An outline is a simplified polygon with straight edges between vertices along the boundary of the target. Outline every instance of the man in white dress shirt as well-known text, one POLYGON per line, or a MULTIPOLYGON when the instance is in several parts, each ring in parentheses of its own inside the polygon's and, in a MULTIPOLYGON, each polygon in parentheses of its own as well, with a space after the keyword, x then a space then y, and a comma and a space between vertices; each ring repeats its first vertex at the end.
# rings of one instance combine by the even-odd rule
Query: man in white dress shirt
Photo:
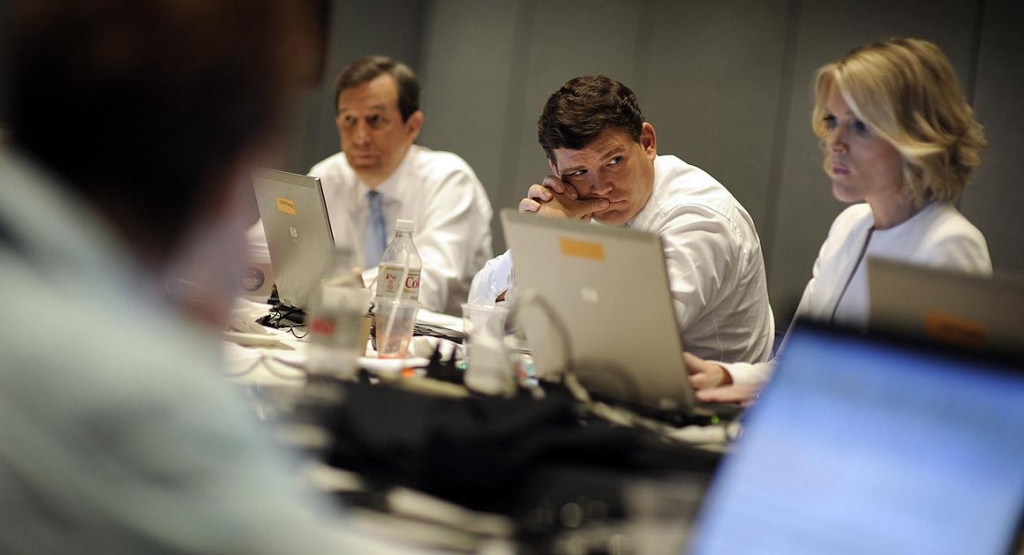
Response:
MULTIPOLYGON (((413 220, 417 226, 413 238, 423 263, 419 299, 423 307, 435 311, 461 315, 460 303, 465 302, 471 278, 492 255, 490 225, 492 209, 484 188, 469 165, 454 153, 436 151, 414 144, 425 118, 419 107, 419 81, 408 66, 385 57, 373 56, 358 59, 341 72, 335 82, 336 124, 343 150, 316 164, 308 174, 321 178, 335 242, 353 248, 369 282, 375 276, 381 253, 394 234, 397 219, 413 220)), ((255 243, 266 242, 260 223, 250 234, 255 243)))
POLYGON ((656 233, 661 236, 679 328, 686 350, 701 353, 716 360, 766 360, 770 355, 775 326, 767 294, 765 272, 759 239, 750 216, 730 192, 707 173, 671 155, 658 155, 655 128, 643 119, 634 93, 622 83, 598 74, 571 79, 549 98, 538 123, 539 142, 547 154, 553 174, 531 187, 519 209, 551 217, 572 217, 656 233))

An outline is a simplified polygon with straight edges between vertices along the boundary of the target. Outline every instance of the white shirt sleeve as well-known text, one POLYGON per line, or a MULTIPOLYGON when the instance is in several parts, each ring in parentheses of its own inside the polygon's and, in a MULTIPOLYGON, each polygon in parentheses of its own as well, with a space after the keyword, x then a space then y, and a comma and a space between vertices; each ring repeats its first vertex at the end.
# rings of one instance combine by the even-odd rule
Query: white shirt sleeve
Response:
POLYGON ((684 349, 702 358, 757 362, 769 358, 774 325, 767 297, 760 251, 755 238, 751 239, 731 220, 710 207, 696 205, 686 207, 659 230, 663 242, 666 266, 678 324, 682 334, 684 349))
POLYGON ((495 305, 498 297, 503 293, 508 293, 512 286, 512 276, 513 272, 511 251, 507 249, 504 253, 488 261, 482 270, 476 274, 472 282, 467 303, 483 307, 495 305))
POLYGON ((680 329, 687 329, 708 310, 724 280, 724 275, 733 261, 732 246, 729 239, 731 232, 721 219, 694 213, 680 216, 672 220, 671 226, 661 231, 669 280, 680 329))
POLYGON ((728 363, 713 361, 726 369, 732 377, 734 384, 741 385, 760 385, 766 383, 771 377, 775 369, 776 363, 775 358, 769 361, 758 363, 728 363))
POLYGON ((420 295, 419 299, 422 306, 434 311, 458 314, 458 304, 464 300, 474 271, 490 256, 490 250, 482 258, 478 253, 478 245, 483 235, 489 245, 491 215, 489 206, 482 210, 476 194, 483 187, 473 174, 458 168, 443 177, 427 199, 427 205, 418 211, 424 216, 416 224, 415 243, 423 264, 420 295))
POLYGON ((983 236, 974 229, 968 229, 955 233, 949 233, 932 244, 926 245, 928 251, 922 256, 923 262, 930 266, 960 271, 973 274, 989 276, 992 274, 992 265, 986 242, 983 236))

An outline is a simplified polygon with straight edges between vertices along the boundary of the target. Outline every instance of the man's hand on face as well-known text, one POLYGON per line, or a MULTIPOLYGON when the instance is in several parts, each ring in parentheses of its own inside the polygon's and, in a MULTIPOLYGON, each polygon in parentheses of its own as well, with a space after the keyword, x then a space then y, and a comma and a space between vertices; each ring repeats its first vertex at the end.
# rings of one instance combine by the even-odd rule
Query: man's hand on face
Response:
POLYGON ((601 211, 609 206, 609 201, 605 199, 586 199, 580 200, 578 193, 575 188, 553 175, 548 175, 541 184, 533 184, 529 189, 527 198, 522 199, 519 205, 519 212, 535 212, 543 216, 589 220, 595 212, 601 211))

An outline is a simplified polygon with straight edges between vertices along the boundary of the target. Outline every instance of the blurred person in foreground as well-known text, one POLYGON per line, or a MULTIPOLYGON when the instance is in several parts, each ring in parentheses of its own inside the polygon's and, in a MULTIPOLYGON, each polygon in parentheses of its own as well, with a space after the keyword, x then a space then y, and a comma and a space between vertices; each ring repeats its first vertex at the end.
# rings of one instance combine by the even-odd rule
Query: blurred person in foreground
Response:
MULTIPOLYGON (((589 75, 569 80, 550 96, 538 121, 538 140, 548 159, 552 174, 530 188, 518 209, 545 217, 574 218, 655 233, 661 237, 674 307, 683 344, 703 356, 726 360, 768 360, 775 325, 768 299, 762 249, 751 217, 734 196, 711 175, 673 155, 659 155, 655 127, 643 118, 636 95, 622 83, 602 75, 589 75)), ((509 252, 491 262, 474 283, 499 283, 506 287, 511 281, 511 262, 509 252)))
MULTIPOLYGON (((815 77, 812 128, 822 140, 825 172, 830 176, 834 195, 839 201, 857 203, 839 214, 822 246, 795 316, 865 328, 868 317, 867 258, 878 257, 990 276, 992 268, 985 237, 952 205, 966 187, 971 171, 980 165, 985 141, 981 126, 974 119, 949 60, 936 45, 920 39, 899 38, 859 47, 838 60, 819 69, 815 77)), ((709 362, 687 353, 692 383, 702 401, 750 401, 772 374, 775 361, 757 364, 709 362)))
MULTIPOLYGON (((423 307, 434 311, 460 315, 460 305, 465 302, 472 277, 492 255, 490 224, 492 211, 485 189, 468 163, 454 153, 433 150, 415 143, 426 118, 420 108, 420 83, 414 72, 405 64, 383 56, 368 56, 351 62, 334 80, 335 123, 343 150, 315 164, 308 174, 320 178, 336 244, 351 247, 368 283, 376 278, 379 261, 388 241, 394 236, 397 219, 413 220, 416 225, 413 238, 423 263, 419 299, 423 307)), ((255 249, 266 249, 266 238, 261 221, 248 234, 255 249)))
POLYGON ((295 469, 271 444, 232 385, 223 378, 217 324, 225 319, 241 258, 250 205, 242 201, 249 185, 249 168, 271 151, 288 92, 310 67, 309 3, 266 0, 80 0, 34 0, 18 4, 12 34, 4 38, 10 58, 10 145, 0 155, 0 283, 10 324, 0 339, 0 553, 313 553, 374 552, 338 527, 323 527, 327 508, 294 484, 295 469), (166 283, 193 269, 209 277, 210 304, 189 306, 168 295, 166 283))

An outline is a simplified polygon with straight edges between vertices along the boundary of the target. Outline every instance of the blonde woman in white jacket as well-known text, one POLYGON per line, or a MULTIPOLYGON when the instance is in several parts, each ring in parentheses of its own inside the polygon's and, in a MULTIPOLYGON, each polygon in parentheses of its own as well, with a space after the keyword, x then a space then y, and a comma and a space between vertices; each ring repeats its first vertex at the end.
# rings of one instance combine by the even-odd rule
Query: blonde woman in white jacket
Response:
MULTIPOLYGON (((980 164, 985 138, 961 91, 950 62, 937 46, 924 40, 901 38, 863 46, 818 70, 814 82, 815 105, 811 126, 822 140, 825 172, 831 177, 833 194, 841 201, 855 203, 838 216, 821 248, 795 316, 854 326, 866 326, 868 305, 866 259, 878 257, 987 275, 993 271, 984 237, 952 204, 966 186, 970 172, 980 164)), ((730 364, 707 361, 686 353, 691 382, 701 400, 748 402, 771 376, 775 362, 730 364)))

